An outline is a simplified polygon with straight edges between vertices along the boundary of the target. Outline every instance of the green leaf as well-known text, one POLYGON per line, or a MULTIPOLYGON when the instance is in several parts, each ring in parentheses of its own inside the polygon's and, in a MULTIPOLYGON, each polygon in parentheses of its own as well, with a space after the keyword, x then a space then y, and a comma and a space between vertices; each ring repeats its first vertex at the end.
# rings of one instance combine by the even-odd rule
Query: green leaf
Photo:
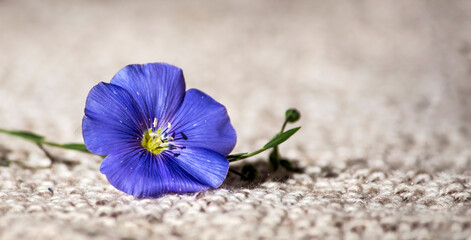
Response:
POLYGON ((276 146, 282 143, 288 139, 300 129, 302 127, 298 127, 286 131, 282 133, 277 135, 263 147, 266 149, 268 149, 276 146))
MULTIPOLYGON (((6 130, 0 128, 0 133, 2 133, 21 138, 32 142, 37 144, 41 146, 43 145, 47 145, 51 146, 65 149, 78 151, 86 153, 93 154, 88 150, 84 144, 78 143, 72 143, 62 144, 46 141, 44 136, 39 135, 28 131, 6 130)), ((105 156, 98 155, 104 158, 105 156)))
POLYGON ((238 158, 243 156, 247 154, 248 153, 238 153, 236 154, 232 154, 227 156, 226 158, 229 160, 234 159, 238 159, 238 158))
POLYGON ((84 144, 78 143, 69 143, 67 144, 61 144, 60 147, 66 149, 72 150, 79 151, 87 153, 91 153, 89 151, 84 144))
POLYGON ((247 152, 243 153, 240 153, 228 155, 227 158, 236 158, 247 154, 247 152))
POLYGON ((22 131, 10 130, 0 129, 0 133, 4 133, 10 135, 22 138, 29 141, 39 144, 43 142, 44 141, 44 137, 40 135, 27 131, 22 131))

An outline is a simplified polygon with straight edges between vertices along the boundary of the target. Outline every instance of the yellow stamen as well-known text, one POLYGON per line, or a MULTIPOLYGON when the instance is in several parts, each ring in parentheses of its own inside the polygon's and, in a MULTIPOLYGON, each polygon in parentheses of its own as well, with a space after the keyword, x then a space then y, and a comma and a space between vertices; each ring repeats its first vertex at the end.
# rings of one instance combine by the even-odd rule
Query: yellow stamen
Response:
MULTIPOLYGON (((163 132, 161 128, 159 128, 155 131, 154 132, 152 128, 149 128, 148 130, 144 132, 141 144, 143 147, 154 154, 158 154, 170 147, 169 140, 173 140, 173 138, 164 136, 163 132)), ((157 124, 157 119, 154 119, 153 126, 154 130, 156 128, 157 124)), ((170 126, 170 123, 167 125, 170 126)))

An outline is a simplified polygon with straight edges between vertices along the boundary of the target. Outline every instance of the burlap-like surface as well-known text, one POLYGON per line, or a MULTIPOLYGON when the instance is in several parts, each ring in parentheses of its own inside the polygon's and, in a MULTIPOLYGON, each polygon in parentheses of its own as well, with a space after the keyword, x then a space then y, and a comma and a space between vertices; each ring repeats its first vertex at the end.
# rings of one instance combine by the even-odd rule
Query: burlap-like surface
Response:
MULTIPOLYGON (((304 173, 273 172, 266 162, 266 154, 250 159, 260 171, 258 182, 247 183, 230 174, 220 189, 189 195, 168 195, 158 199, 139 200, 115 190, 99 172, 100 158, 78 153, 49 149, 56 156, 81 163, 73 168, 57 163, 53 169, 29 170, 15 164, 0 167, 0 239, 178 239, 470 239, 471 223, 471 3, 467 1, 395 1, 390 3, 373 1, 328 2, 324 1, 198 1, 194 2, 118 1, 24 1, 2 0, 0 4, 0 127, 29 130, 40 133, 57 142, 80 142, 83 110, 87 92, 100 81, 108 81, 123 66, 130 63, 167 62, 183 67, 188 87, 201 89, 225 105, 238 133, 238 144, 234 152, 251 151, 261 146, 280 128, 285 108, 296 107, 302 112, 301 131, 281 147, 282 154, 304 167, 304 173)), ((49 161, 35 145, 1 134, 0 139, 0 158, 36 166, 45 166, 49 161)))

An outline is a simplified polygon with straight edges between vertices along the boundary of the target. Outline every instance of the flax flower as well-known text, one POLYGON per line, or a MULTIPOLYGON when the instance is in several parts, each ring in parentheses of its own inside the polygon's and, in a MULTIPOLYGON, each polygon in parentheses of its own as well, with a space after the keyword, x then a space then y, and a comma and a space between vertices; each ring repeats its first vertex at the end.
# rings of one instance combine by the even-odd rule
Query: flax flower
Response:
POLYGON ((183 193, 196 192, 220 186, 227 174, 229 163, 226 157, 234 148, 236 141, 236 132, 232 126, 225 107, 206 94, 196 89, 185 90, 185 83, 182 70, 177 67, 162 63, 152 63, 143 65, 129 65, 120 70, 109 83, 102 82, 92 88, 87 98, 82 127, 86 147, 93 153, 106 156, 101 165, 100 169, 114 187, 124 192, 141 198, 161 196, 166 193, 183 193))

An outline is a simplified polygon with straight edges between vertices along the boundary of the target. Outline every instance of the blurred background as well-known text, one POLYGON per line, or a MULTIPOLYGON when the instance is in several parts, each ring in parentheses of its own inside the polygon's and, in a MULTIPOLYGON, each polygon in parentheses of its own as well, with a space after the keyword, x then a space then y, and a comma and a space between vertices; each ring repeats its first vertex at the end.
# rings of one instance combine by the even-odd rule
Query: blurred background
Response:
MULTIPOLYGON (((414 169, 432 171, 471 172, 471 162, 471 1, 366 1, 209 1, 113 1, 109 0, 33 1, 0 0, 0 128, 32 130, 58 142, 81 142, 81 120, 87 92, 100 81, 108 82, 119 69, 130 63, 166 62, 182 67, 188 88, 201 89, 225 105, 238 133, 239 141, 235 151, 252 151, 264 144, 281 126, 285 108, 296 107, 302 112, 301 131, 282 147, 282 153, 303 165, 330 166, 341 169, 360 167, 391 169, 414 169)), ((7 136, 0 136, 0 144, 9 149, 32 151, 33 146, 7 136)))

